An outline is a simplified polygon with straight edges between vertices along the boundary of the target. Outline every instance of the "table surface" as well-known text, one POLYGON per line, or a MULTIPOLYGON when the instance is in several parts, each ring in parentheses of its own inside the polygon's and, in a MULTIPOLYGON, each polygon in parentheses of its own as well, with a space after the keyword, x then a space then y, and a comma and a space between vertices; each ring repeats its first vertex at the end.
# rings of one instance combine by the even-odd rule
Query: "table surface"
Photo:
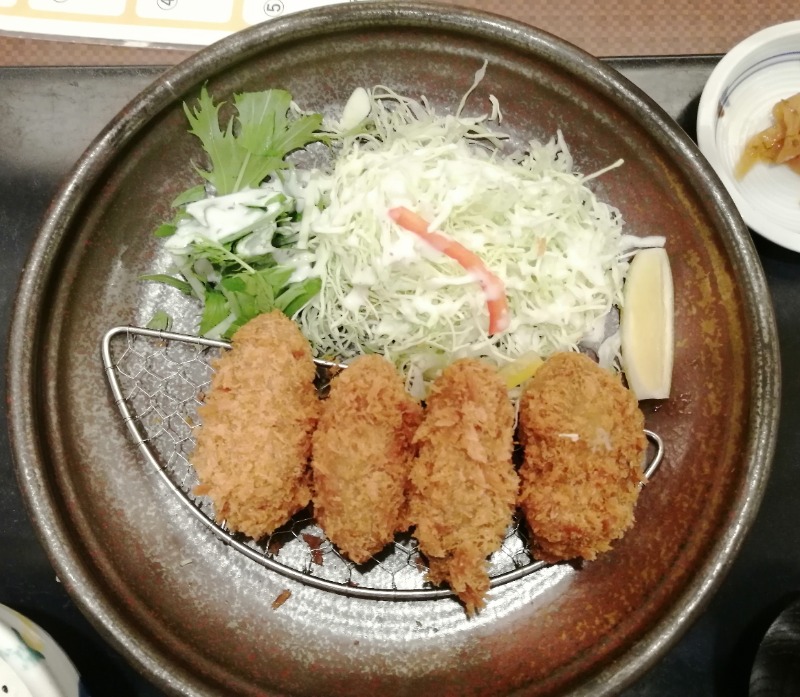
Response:
MULTIPOLYGON (((796 597, 800 588, 800 509, 794 498, 800 490, 800 436, 792 423, 800 398, 800 371, 790 359, 800 350, 800 256, 755 237, 775 306, 783 365, 782 421, 772 473, 758 518, 728 576, 698 620, 655 667, 624 693, 625 697, 747 695, 752 660, 761 638, 778 611, 796 597)), ((5 364, 8 327, 17 283, 40 218, 63 176, 92 138, 121 107, 160 72, 160 67, 0 67, 0 215, 0 363, 5 364)), ((154 697, 163 694, 124 661, 78 611, 59 584, 29 522, 15 481, 6 427, 0 431, 0 602, 23 612, 50 632, 66 649, 95 697, 154 697)), ((653 59, 614 59, 610 62, 657 100, 691 135, 699 93, 718 56, 653 59)), ((0 399, 0 420, 5 424, 9 406, 0 399)))

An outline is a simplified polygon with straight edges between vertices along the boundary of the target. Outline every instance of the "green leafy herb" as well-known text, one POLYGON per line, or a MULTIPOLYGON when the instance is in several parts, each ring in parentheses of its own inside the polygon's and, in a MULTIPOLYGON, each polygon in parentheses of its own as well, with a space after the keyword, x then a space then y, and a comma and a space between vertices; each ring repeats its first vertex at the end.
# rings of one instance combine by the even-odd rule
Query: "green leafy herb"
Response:
POLYGON ((164 310, 159 310, 154 313, 154 315, 148 323, 146 328, 162 331, 168 331, 171 327, 172 323, 172 319, 164 310))
POLYGON ((140 281, 150 281, 165 284, 175 288, 185 294, 192 294, 192 286, 187 282, 166 274, 149 274, 138 277, 140 281))
POLYGON ((302 115, 290 120, 291 95, 287 91, 277 89, 234 95, 234 104, 237 114, 229 119, 224 129, 220 125, 220 110, 224 103, 216 103, 203 86, 195 109, 183 105, 191 127, 189 131, 199 138, 211 162, 211 170, 196 169, 212 185, 218 195, 225 195, 245 188, 257 186, 272 173, 287 166, 284 159, 287 154, 317 140, 322 140, 326 137, 319 132, 323 117, 319 114, 302 115))
POLYGON ((164 223, 155 230, 153 234, 157 237, 162 238, 172 236, 176 232, 177 228, 176 224, 168 223, 164 223))
MULTIPOLYGON (((224 295, 229 311, 236 315, 236 319, 229 329, 223 335, 227 337, 231 336, 237 328, 256 316, 274 309, 280 309, 286 313, 287 304, 279 301, 287 293, 294 291, 294 295, 307 295, 305 303, 314 295, 301 294, 300 289, 305 283, 289 283, 289 279, 293 271, 291 267, 281 266, 274 266, 251 273, 244 272, 224 278, 220 284, 220 291, 224 295)), ((301 303, 297 308, 303 307, 301 303)))
POLYGON ((205 186, 202 184, 192 187, 184 192, 174 199, 171 205, 174 208, 178 208, 187 204, 200 200, 206 196, 205 186))
POLYGON ((192 133, 199 139, 209 159, 209 169, 195 168, 207 183, 196 185, 176 197, 172 204, 176 211, 172 220, 159 226, 154 232, 172 255, 178 275, 154 274, 142 276, 141 280, 163 283, 200 300, 203 306, 199 327, 200 333, 228 338, 243 324, 257 315, 277 308, 291 316, 320 291, 319 278, 292 284, 293 266, 277 264, 271 252, 278 248, 291 248, 296 237, 291 228, 281 229, 300 218, 294 199, 285 192, 277 172, 288 167, 286 155, 316 141, 326 141, 328 136, 321 131, 321 114, 300 114, 292 106, 290 93, 277 89, 234 95, 231 106, 215 102, 204 86, 195 103, 183 107, 192 133), (229 110, 231 114, 223 124, 221 116, 229 110), (209 198, 208 184, 213 191, 209 198))
POLYGON ((207 289, 205 295, 204 306, 199 328, 200 333, 205 335, 224 321, 230 314, 224 294, 218 291, 207 289))
POLYGON ((282 310, 286 315, 291 317, 320 292, 321 286, 321 280, 318 276, 301 282, 295 283, 288 286, 280 296, 276 298, 275 305, 278 309, 282 310))

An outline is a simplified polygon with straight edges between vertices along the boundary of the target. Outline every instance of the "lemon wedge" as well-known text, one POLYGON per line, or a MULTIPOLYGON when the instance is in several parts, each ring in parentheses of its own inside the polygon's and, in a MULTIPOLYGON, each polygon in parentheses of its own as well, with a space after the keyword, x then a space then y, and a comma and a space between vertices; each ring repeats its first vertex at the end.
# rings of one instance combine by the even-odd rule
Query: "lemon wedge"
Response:
POLYGON ((518 357, 498 370, 498 373, 508 389, 511 389, 518 386, 535 375, 539 368, 543 365, 543 361, 539 355, 533 352, 527 352, 518 357))
POLYGON ((631 261, 625 283, 623 294, 624 305, 620 317, 622 364, 629 386, 639 400, 668 398, 671 388, 674 352, 674 300, 672 275, 668 254, 664 248, 652 248, 639 251, 631 261))

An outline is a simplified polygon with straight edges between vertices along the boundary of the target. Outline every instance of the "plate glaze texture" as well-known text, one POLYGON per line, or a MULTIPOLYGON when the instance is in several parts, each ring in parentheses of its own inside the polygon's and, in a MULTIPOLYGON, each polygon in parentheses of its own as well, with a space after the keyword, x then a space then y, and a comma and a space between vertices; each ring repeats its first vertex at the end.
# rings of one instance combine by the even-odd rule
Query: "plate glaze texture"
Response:
POLYGON ((727 571, 757 511, 772 457, 778 422, 779 362, 773 315, 761 268, 746 228, 719 180, 689 138, 656 104, 615 71, 560 39, 519 23, 479 12, 419 3, 357 3, 300 13, 233 35, 165 73, 121 112, 97 138, 68 177, 41 227, 18 294, 10 350, 11 431, 20 484, 39 533, 60 579, 86 615, 133 664, 170 695, 603 695, 616 693, 654 663, 696 616, 727 571), (146 323, 154 307, 151 286, 136 280, 164 264, 153 229, 168 216, 173 197, 198 180, 191 166, 200 153, 187 129, 181 102, 197 95, 203 83, 219 99, 239 91, 283 87, 305 108, 337 114, 354 88, 382 83, 415 98, 424 94, 438 111, 454 110, 485 59, 487 75, 471 96, 466 108, 484 114, 493 93, 504 111, 503 127, 520 146, 532 138, 547 140, 561 128, 579 170, 588 174, 623 157, 625 163, 592 183, 599 195, 619 208, 632 235, 666 235, 676 294, 676 355, 672 398, 644 406, 648 426, 667 442, 660 473, 639 499, 636 525, 614 549, 581 569, 558 565, 490 592, 486 609, 473 619, 451 598, 401 602, 364 600, 312 589, 271 572, 227 547, 191 518, 130 442, 108 388, 98 352, 102 336, 111 326, 146 323), (291 596, 275 610, 271 604, 286 589, 291 596))

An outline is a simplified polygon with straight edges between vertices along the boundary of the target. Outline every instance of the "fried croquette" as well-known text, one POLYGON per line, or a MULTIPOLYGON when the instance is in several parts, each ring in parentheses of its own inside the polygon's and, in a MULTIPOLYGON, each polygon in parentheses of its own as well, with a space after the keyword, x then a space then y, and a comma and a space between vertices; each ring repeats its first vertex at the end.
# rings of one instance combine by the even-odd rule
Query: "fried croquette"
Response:
POLYGON ((634 521, 634 509, 643 479, 642 465, 647 443, 643 430, 644 418, 634 394, 624 386, 619 377, 603 369, 587 356, 577 353, 559 353, 549 358, 529 382, 521 397, 519 416, 520 440, 525 450, 521 470, 520 507, 531 530, 534 554, 540 559, 550 562, 580 558, 592 560, 600 553, 610 549, 612 541, 621 537, 634 521))
POLYGON ((329 395, 323 402, 319 423, 312 441, 313 500, 315 516, 327 536, 348 558, 357 563, 365 562, 391 542, 396 532, 407 529, 406 490, 413 452, 412 439, 422 417, 422 406, 406 392, 402 378, 391 363, 376 354, 358 358, 332 380, 329 395))
POLYGON ((194 493, 207 495, 213 500, 217 521, 225 520, 229 529, 244 533, 255 539, 271 533, 308 505, 311 496, 309 463, 312 435, 318 419, 319 403, 314 382, 316 371, 309 344, 293 321, 278 311, 258 316, 241 327, 234 335, 231 349, 214 362, 215 372, 205 402, 198 410, 202 423, 197 432, 197 445, 190 459, 197 472, 200 483, 194 493))
POLYGON ((463 602, 469 615, 481 608, 490 585, 486 558, 500 547, 515 508, 518 490, 518 478, 512 463, 514 412, 505 386, 494 368, 474 359, 462 359, 447 367, 432 385, 422 423, 415 436, 419 451, 412 466, 410 481, 410 516, 421 551, 428 560, 430 581, 436 584, 447 583, 463 602))

